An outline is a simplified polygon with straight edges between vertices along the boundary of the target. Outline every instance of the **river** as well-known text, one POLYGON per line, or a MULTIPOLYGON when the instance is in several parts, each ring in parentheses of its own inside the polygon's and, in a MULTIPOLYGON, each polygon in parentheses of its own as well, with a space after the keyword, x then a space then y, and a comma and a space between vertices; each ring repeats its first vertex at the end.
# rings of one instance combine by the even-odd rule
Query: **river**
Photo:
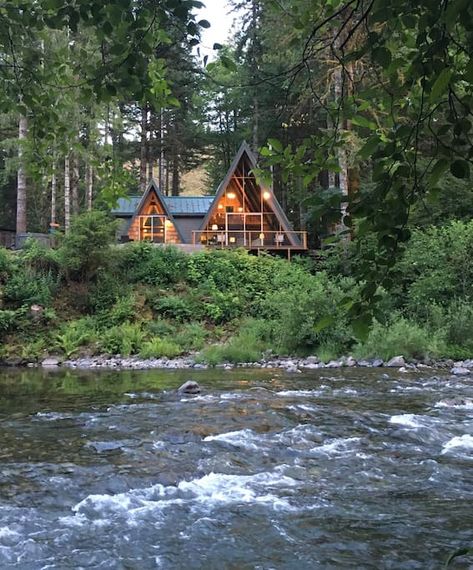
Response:
MULTIPOLYGON (((473 398, 473 379, 432 376, 432 371, 414 375, 379 369, 320 370, 293 376, 280 371, 235 370, 231 371, 180 371, 93 372, 24 370, 0 371, 0 568, 33 569, 258 569, 440 569, 450 551, 473 542, 473 405, 459 398, 473 398), (199 396, 179 396, 175 389, 186 379, 198 380, 203 390, 199 396)), ((459 561, 453 568, 471 568, 472 558, 459 561)))

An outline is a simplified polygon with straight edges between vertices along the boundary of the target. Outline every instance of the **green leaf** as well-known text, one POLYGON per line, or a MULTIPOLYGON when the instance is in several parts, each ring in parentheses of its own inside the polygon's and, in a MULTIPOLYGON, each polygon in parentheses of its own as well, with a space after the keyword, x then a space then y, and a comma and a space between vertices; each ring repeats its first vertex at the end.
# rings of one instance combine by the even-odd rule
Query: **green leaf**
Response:
POLYGON ((431 186, 435 186, 440 178, 449 167, 449 161, 445 158, 440 158, 436 163, 432 169, 429 178, 429 182, 431 186))
POLYGON ((377 129, 377 125, 372 121, 371 121, 365 117, 359 115, 354 117, 351 120, 352 124, 358 126, 372 130, 376 130, 377 129))
POLYGON ((470 169, 469 164, 466 160, 458 159, 453 162, 450 167, 450 170, 453 176, 460 179, 468 178, 470 173, 470 169))
POLYGON ((320 332, 325 329, 333 323, 335 319, 333 315, 327 315, 319 320, 314 326, 314 330, 316 333, 320 332))
POLYGON ((430 101, 435 102, 444 94, 448 87, 453 74, 453 70, 448 68, 444 68, 437 77, 432 87, 430 95, 430 101))
POLYGON ((367 159, 371 157, 371 156, 378 146, 380 142, 380 140, 378 136, 371 136, 360 150, 358 154, 363 159, 367 159))
POLYGON ((268 140, 268 145, 270 145, 274 150, 278 152, 282 152, 283 148, 283 146, 281 142, 277 139, 271 138, 269 139, 268 140))
POLYGON ((371 316, 367 315, 363 315, 351 321, 351 323, 354 334, 358 339, 362 341, 366 340, 369 334, 371 325, 371 316))

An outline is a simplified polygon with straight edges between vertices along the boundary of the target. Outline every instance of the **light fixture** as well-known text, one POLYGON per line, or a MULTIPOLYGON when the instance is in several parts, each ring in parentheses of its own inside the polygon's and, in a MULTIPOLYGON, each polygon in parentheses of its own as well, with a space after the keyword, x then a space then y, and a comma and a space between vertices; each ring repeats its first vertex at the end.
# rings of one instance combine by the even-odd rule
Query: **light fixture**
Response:
POLYGON ((224 208, 223 204, 219 204, 218 207, 218 209, 222 210, 224 208))
POLYGON ((213 232, 214 231, 217 231, 218 229, 218 225, 216 224, 212 224, 211 228, 213 232))
POLYGON ((271 195, 269 191, 265 191, 264 190, 263 195, 264 200, 270 200, 268 199, 272 196, 271 195))
POLYGON ((233 192, 228 192, 226 195, 228 199, 232 200, 236 198, 236 194, 233 192))
POLYGON ((236 243, 236 238, 233 236, 232 235, 229 239, 230 243, 236 243))
POLYGON ((243 207, 238 207, 238 212, 243 212, 243 207))
POLYGON ((173 225, 171 221, 168 219, 165 220, 165 224, 168 228, 169 227, 173 225))
POLYGON ((265 234, 264 233, 260 233, 259 236, 259 238, 262 242, 265 238, 265 234))

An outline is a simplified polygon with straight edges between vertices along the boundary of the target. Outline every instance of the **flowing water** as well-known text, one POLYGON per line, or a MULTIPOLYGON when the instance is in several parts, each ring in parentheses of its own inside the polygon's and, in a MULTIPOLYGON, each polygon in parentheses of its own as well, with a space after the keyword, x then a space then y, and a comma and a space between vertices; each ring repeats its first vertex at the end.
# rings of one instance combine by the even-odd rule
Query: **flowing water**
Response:
MULTIPOLYGON (((398 374, 393 371, 348 369, 337 371, 322 370, 296 376, 274 371, 99 372, 0 371, 0 568, 32 569, 98 568, 103 569, 288 569, 321 568, 416 569, 441 568, 449 551, 473 543, 473 405, 458 398, 473 398, 473 379, 398 374), (204 391, 198 396, 179 396, 174 389, 189 378, 199 381, 204 391)), ((472 559, 463 558, 454 567, 471 569, 472 559)))

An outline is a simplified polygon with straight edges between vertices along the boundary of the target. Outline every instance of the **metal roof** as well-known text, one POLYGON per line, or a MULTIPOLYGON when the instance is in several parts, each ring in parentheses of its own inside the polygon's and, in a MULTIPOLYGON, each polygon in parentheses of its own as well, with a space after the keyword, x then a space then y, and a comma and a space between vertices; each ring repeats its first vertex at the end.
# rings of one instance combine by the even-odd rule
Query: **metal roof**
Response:
POLYGON ((204 216, 209 209, 215 197, 213 196, 164 196, 164 199, 170 211, 173 215, 189 215, 204 216))
POLYGON ((131 196, 124 198, 119 198, 116 208, 112 209, 112 214, 126 216, 133 216, 138 205, 141 199, 141 196, 131 196))
MULTIPOLYGON (((215 197, 213 196, 161 196, 165 203, 170 213, 174 215, 203 216, 207 213, 215 197)), ((112 210, 112 213, 119 216, 133 216, 140 201, 143 196, 130 196, 125 198, 119 198, 117 207, 112 210)))

